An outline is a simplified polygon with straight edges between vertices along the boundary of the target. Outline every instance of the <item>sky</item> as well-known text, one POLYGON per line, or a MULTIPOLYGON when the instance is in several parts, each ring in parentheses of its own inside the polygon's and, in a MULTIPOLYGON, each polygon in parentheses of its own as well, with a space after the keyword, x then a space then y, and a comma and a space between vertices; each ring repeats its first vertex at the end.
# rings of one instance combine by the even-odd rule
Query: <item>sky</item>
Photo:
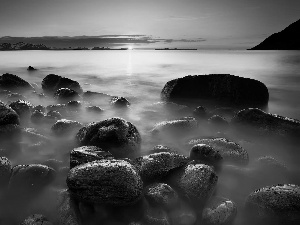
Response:
POLYGON ((245 49, 255 46, 273 33, 280 31, 292 23, 300 19, 300 0, 0 0, 0 38, 0 42, 22 40, 30 42, 43 42, 60 47, 65 46, 72 46, 91 47, 91 45, 109 47, 122 47, 131 46, 135 48, 160 48, 169 47, 211 49, 245 49))

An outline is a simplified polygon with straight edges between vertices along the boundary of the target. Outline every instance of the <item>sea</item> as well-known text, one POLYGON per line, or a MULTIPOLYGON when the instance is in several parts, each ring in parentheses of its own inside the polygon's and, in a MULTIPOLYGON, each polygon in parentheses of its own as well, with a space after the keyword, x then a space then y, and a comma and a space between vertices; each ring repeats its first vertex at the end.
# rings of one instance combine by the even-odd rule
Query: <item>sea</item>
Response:
MULTIPOLYGON (((129 109, 125 112, 112 112, 108 105, 100 105, 105 113, 95 116, 90 116, 83 114, 77 118, 81 123, 96 122, 114 116, 122 117, 136 125, 142 136, 142 151, 147 152, 151 147, 152 142, 148 140, 149 132, 157 122, 170 119, 167 113, 160 111, 161 116, 154 116, 155 110, 161 105, 160 93, 166 82, 173 79, 190 75, 219 74, 230 74, 258 80, 262 82, 267 86, 270 96, 267 112, 300 120, 300 51, 258 51, 236 50, 200 50, 194 51, 184 50, 180 51, 146 50, 135 50, 115 51, 103 50, 99 51, 85 50, 75 51, 71 50, 65 51, 12 51, 0 52, 0 74, 9 73, 17 75, 40 88, 43 78, 49 74, 55 74, 67 77, 79 82, 84 91, 91 91, 104 93, 113 96, 121 96, 127 98, 131 104, 129 109), (37 71, 27 71, 27 66, 33 66, 37 71)), ((272 151, 273 145, 256 148, 259 143, 245 141, 238 142, 248 151, 250 159, 250 166, 259 156, 270 155, 286 165, 292 173, 290 182, 300 185, 299 173, 300 169, 299 162, 299 146, 288 146, 284 149, 272 151)), ((250 174, 246 172, 249 179, 242 185, 230 178, 227 180, 223 178, 219 179, 226 191, 220 192, 225 197, 232 198, 237 202, 238 206, 242 207, 246 193, 250 191, 247 187, 252 182, 250 174)), ((32 162, 25 157, 21 159, 17 158, 11 160, 13 165, 32 162)), ((248 224, 239 215, 234 224, 248 224)), ((41 104, 45 106, 52 101, 43 100, 39 101, 33 104, 41 104)), ((46 160, 47 154, 42 154, 40 160, 46 160)), ((180 152, 186 155, 190 154, 185 149, 180 152)), ((258 179, 256 187, 258 188, 260 184, 258 179)))

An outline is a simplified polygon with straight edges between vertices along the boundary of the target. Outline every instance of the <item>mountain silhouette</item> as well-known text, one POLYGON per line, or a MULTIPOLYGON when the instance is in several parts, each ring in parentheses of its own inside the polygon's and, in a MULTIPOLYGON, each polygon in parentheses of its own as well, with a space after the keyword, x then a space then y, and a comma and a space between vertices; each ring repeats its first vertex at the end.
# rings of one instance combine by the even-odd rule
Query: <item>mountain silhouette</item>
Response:
POLYGON ((267 38, 262 42, 258 45, 250 49, 251 50, 300 50, 300 20, 298 20, 290 25, 286 28, 280 32, 272 34, 272 35, 267 38))

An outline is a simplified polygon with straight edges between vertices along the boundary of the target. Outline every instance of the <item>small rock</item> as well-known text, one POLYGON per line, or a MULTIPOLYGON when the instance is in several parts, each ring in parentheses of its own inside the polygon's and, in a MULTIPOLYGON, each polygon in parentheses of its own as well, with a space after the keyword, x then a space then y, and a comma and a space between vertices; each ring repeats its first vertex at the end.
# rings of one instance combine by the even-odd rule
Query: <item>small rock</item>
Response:
POLYGON ((237 208, 236 204, 232 201, 228 199, 221 197, 215 196, 214 198, 213 196, 205 207, 202 212, 202 223, 206 225, 223 225, 232 224, 232 223, 235 218, 237 214, 237 208))
POLYGON ((88 112, 99 113, 103 112, 104 110, 97 106, 87 106, 86 109, 88 112))
POLYGON ((82 126, 82 124, 76 121, 70 120, 63 119, 56 121, 56 122, 51 128, 51 129, 55 135, 59 136, 64 135, 68 135, 75 134, 82 126))
POLYGON ((28 66, 27 70, 30 71, 34 71, 38 69, 33 68, 35 67, 29 66, 28 66))
POLYGON ((83 104, 79 101, 69 101, 66 106, 67 106, 68 109, 72 111, 77 111, 81 109, 82 105, 83 104))
POLYGON ((38 110, 35 110, 31 115, 31 119, 32 123, 40 123, 44 121, 45 114, 42 112, 38 110))
POLYGON ((0 103, 0 126, 4 125, 13 124, 18 125, 20 124, 19 115, 10 107, 1 102, 0 103))
POLYGON ((193 112, 193 116, 198 120, 205 120, 208 116, 208 114, 205 107, 201 106, 198 106, 193 112))
POLYGON ((22 100, 18 100, 14 102, 12 102, 9 106, 14 110, 15 110, 18 115, 22 118, 26 118, 30 116, 31 114, 32 108, 33 110, 33 106, 30 102, 22 100))
POLYGON ((121 108, 126 108, 130 106, 130 104, 128 100, 126 98, 122 97, 120 97, 116 96, 111 99, 111 103, 114 107, 121 108))

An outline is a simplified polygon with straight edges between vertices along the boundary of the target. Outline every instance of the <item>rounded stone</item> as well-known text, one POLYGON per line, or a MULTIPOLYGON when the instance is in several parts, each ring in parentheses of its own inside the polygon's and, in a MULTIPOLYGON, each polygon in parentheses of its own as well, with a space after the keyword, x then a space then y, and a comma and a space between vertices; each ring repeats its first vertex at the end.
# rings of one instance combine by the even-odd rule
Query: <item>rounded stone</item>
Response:
POLYGON ((0 123, 1 127, 3 125, 15 124, 18 125, 20 124, 19 115, 10 107, 6 105, 2 102, 0 102, 0 123))
POLYGON ((48 74, 43 80, 41 85, 43 90, 48 93, 53 93, 57 90, 61 88, 68 88, 73 90, 79 93, 81 93, 83 92, 81 87, 79 83, 78 82, 68 78, 53 74, 48 74))
POLYGON ((12 74, 7 73, 0 76, 0 89, 5 90, 16 91, 20 92, 27 91, 31 91, 35 90, 33 88, 28 82, 21 78, 17 76, 12 74))
POLYGON ((188 142, 189 146, 193 146, 197 144, 205 144, 210 146, 214 148, 223 158, 223 162, 236 164, 239 165, 247 165, 249 161, 249 157, 247 151, 238 144, 234 142, 224 138, 214 138, 210 139, 194 139, 188 142))
POLYGON ((42 111, 36 110, 31 114, 31 121, 34 123, 39 123, 43 122, 45 115, 42 111))
POLYGON ((22 100, 18 100, 14 102, 12 102, 9 106, 21 117, 29 117, 31 113, 33 106, 30 102, 22 100))
POLYGON ((253 192, 247 197, 245 207, 250 219, 258 223, 265 224, 272 224, 276 225, 281 224, 286 224, 293 225, 300 224, 300 187, 296 185, 292 184, 284 184, 280 185, 268 186, 257 190, 253 192))
POLYGON ((201 106, 198 106, 198 108, 197 106, 193 112, 193 116, 197 119, 206 119, 208 116, 208 114, 205 107, 201 106))
POLYGON ((34 111, 37 110, 44 113, 46 112, 46 108, 45 107, 41 105, 36 105, 38 106, 34 106, 32 110, 34 111))
POLYGON ((60 102, 62 103, 66 103, 70 101, 75 101, 79 99, 80 99, 80 98, 79 94, 75 91, 71 89, 67 88, 61 88, 57 90, 54 94, 54 98, 60 102))
POLYGON ((55 135, 59 136, 60 135, 70 134, 75 133, 82 127, 82 124, 76 121, 70 120, 63 119, 56 121, 56 122, 51 128, 51 129, 55 135))
POLYGON ((202 223, 206 225, 223 225, 232 224, 232 223, 235 218, 237 214, 237 208, 236 204, 232 201, 223 197, 215 196, 210 199, 208 203, 205 207, 202 212, 202 223))
POLYGON ((219 152, 212 147, 206 144, 197 144, 193 146, 190 151, 190 159, 193 160, 198 160, 203 163, 216 167, 219 167, 223 159, 223 158, 219 152))
POLYGON ((101 148, 105 151, 109 151, 114 157, 119 158, 130 158, 134 157, 139 154, 141 142, 141 137, 136 127, 131 123, 123 119, 116 117, 108 119, 95 123, 91 123, 84 127, 80 129, 76 136, 78 142, 80 146, 90 146, 88 145, 96 146, 101 148))
POLYGON ((87 106, 86 109, 88 112, 96 113, 100 113, 104 111, 103 109, 102 109, 98 106, 87 106))
POLYGON ((143 183, 134 166, 123 160, 99 160, 80 165, 70 170, 67 179, 67 184, 70 190, 76 198, 83 201, 102 204, 121 206, 134 204, 142 197, 143 187, 143 183))
POLYGON ((145 187, 144 191, 144 195, 145 197, 152 206, 154 206, 170 208, 174 207, 178 201, 178 195, 174 189, 170 186, 168 184, 162 183, 155 183, 145 187))
POLYGON ((101 148, 94 146, 81 146, 83 147, 79 147, 72 150, 70 154, 70 168, 72 168, 81 164, 103 159, 112 159, 113 157, 111 153, 103 151, 102 150, 101 148))
POLYGON ((111 104, 116 107, 121 108, 126 108, 130 106, 130 104, 128 100, 126 98, 122 97, 120 97, 116 96, 111 99, 111 104))

